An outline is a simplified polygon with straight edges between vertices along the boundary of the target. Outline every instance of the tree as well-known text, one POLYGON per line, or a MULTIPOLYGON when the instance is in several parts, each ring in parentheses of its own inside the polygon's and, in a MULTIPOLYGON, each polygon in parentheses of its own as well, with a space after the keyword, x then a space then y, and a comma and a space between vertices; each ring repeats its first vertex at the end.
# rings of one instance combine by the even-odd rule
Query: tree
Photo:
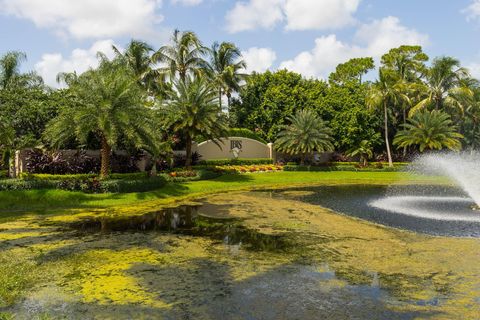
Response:
POLYGON ((204 56, 208 53, 208 49, 202 45, 202 44, 195 33, 190 31, 182 32, 175 30, 173 35, 171 44, 163 46, 153 54, 152 59, 153 63, 160 63, 161 67, 157 70, 162 74, 166 75, 173 81, 178 76, 181 82, 187 82, 187 76, 191 74, 198 74, 205 64, 204 56))
POLYGON ((408 122, 404 127, 404 130, 398 132, 394 140, 394 144, 401 148, 417 145, 420 152, 427 150, 442 150, 444 147, 454 151, 457 151, 461 149, 461 144, 460 139, 464 138, 457 130, 457 126, 453 124, 452 120, 448 114, 439 110, 430 111, 426 110, 423 110, 416 113, 408 122))
MULTIPOLYGON (((389 52, 382 56, 381 62, 383 70, 389 70, 389 75, 393 77, 392 81, 400 83, 405 89, 411 101, 415 97, 419 90, 423 90, 424 88, 421 78, 424 77, 428 70, 425 64, 429 58, 422 50, 422 46, 416 46, 404 45, 397 48, 393 48, 389 52)), ((402 100, 401 108, 403 119, 403 123, 406 123, 408 109, 410 106, 402 100)))
POLYGON ((20 67, 23 62, 26 61, 27 57, 25 53, 17 51, 10 51, 3 55, 0 59, 0 89, 8 89, 14 87, 28 87, 43 86, 43 79, 34 72, 22 73, 20 71, 20 67))
POLYGON ((287 118, 291 125, 286 125, 282 126, 282 131, 278 134, 278 138, 275 142, 275 147, 278 151, 293 155, 301 155, 301 164, 304 164, 306 158, 312 155, 314 151, 322 152, 331 151, 334 149, 332 142, 331 130, 326 124, 314 111, 307 109, 297 111, 295 115, 287 118))
POLYGON ((362 83, 362 77, 366 74, 371 70, 375 68, 374 60, 370 56, 365 58, 354 58, 344 63, 337 66, 335 72, 329 75, 329 81, 331 84, 342 85, 352 82, 362 83))
MULTIPOLYGON (((347 157, 354 157, 359 156, 360 162, 360 164, 361 162, 365 168, 368 164, 368 160, 373 157, 374 153, 373 152, 373 144, 372 140, 362 140, 359 144, 358 146, 354 147, 346 152, 347 157)), ((376 135, 373 140, 378 140, 378 135, 376 135)))
POLYGON ((409 115, 410 116, 419 111, 430 106, 433 106, 435 110, 440 110, 446 107, 451 107, 463 109, 463 105, 462 105, 459 97, 472 96, 473 92, 469 88, 462 85, 462 81, 470 77, 468 70, 460 66, 460 62, 452 57, 442 57, 434 59, 434 60, 430 69, 428 69, 426 76, 426 86, 424 90, 426 97, 422 100, 410 110, 409 115))
POLYGON ((175 82, 174 89, 169 93, 161 111, 166 118, 169 125, 173 131, 183 135, 186 143, 186 167, 191 170, 192 145, 193 141, 197 136, 201 136, 206 139, 210 139, 218 143, 219 139, 227 135, 228 131, 225 119, 221 114, 221 109, 217 102, 217 95, 215 87, 207 79, 200 77, 192 77, 188 76, 185 82, 180 80, 175 82))
POLYGON ((13 143, 15 131, 14 130, 9 124, 6 119, 2 118, 0 118, 0 150, 7 148, 13 143))
POLYGON ((46 135, 54 146, 59 146, 74 137, 81 143, 86 143, 90 135, 96 136, 101 141, 101 177, 106 177, 110 172, 110 160, 111 152, 123 139, 138 148, 155 146, 156 138, 155 121, 151 114, 151 110, 145 107, 144 93, 131 69, 121 63, 102 60, 98 69, 90 70, 79 76, 70 88, 78 105, 72 108, 64 108, 58 117, 52 120, 46 130, 46 135))
POLYGON ((403 88, 401 83, 393 83, 389 75, 389 71, 381 68, 379 74, 379 79, 371 87, 368 93, 366 102, 368 107, 373 109, 380 107, 383 109, 384 123, 384 136, 385 142, 389 165, 391 167, 393 166, 393 162, 390 148, 389 139, 388 121, 389 115, 389 103, 394 105, 398 103, 398 101, 409 101, 408 97, 403 92, 403 88))
POLYGON ((218 93, 219 105, 222 106, 222 97, 225 93, 227 97, 227 110, 230 110, 230 104, 232 93, 239 91, 242 83, 246 78, 246 74, 240 72, 246 68, 245 60, 241 60, 241 51, 232 43, 224 42, 219 45, 216 41, 210 50, 210 62, 206 67, 207 72, 214 82, 218 89, 218 93))

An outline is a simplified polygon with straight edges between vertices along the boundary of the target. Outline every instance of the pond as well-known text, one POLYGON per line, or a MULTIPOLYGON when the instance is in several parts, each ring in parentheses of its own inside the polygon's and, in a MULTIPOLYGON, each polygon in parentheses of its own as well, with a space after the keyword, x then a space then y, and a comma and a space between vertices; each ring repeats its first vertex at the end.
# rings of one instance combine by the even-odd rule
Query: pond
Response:
MULTIPOLYGON (((398 190, 380 186, 327 186, 323 187, 229 193, 210 196, 195 202, 147 213, 133 210, 129 215, 85 210, 81 212, 27 217, 21 220, 0 222, 0 282, 9 284, 8 272, 23 272, 29 280, 13 304, 0 301, 0 311, 15 313, 19 319, 40 317, 78 319, 288 319, 359 319, 474 318, 480 314, 480 266, 476 262, 480 256, 480 241, 476 238, 457 238, 462 235, 476 236, 476 222, 454 221, 450 230, 445 222, 394 213, 380 208, 372 208, 370 204, 386 195, 398 195, 398 190)), ((455 189, 443 188, 444 195, 451 197, 463 196, 455 189)), ((470 203, 456 203, 469 215, 470 203)), ((422 187, 424 195, 438 191, 422 187)), ((414 192, 410 187, 401 187, 403 193, 414 192)))

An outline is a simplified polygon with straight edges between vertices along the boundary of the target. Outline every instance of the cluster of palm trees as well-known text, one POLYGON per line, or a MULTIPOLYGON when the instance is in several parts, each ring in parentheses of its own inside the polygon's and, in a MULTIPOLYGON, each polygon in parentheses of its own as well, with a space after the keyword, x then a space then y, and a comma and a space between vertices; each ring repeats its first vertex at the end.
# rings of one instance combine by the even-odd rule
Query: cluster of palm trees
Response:
POLYGON ((86 142, 93 133, 101 141, 101 177, 109 174, 111 149, 122 143, 149 151, 156 158, 168 149, 167 136, 172 132, 184 140, 186 147, 186 167, 191 168, 192 148, 193 139, 199 136, 216 141, 221 137, 226 136, 228 131, 226 114, 222 112, 223 96, 227 96, 227 109, 232 93, 238 90, 246 77, 243 72, 246 67, 239 49, 232 43, 214 43, 210 49, 204 46, 194 32, 182 32, 175 30, 171 43, 160 48, 156 52, 148 43, 132 40, 124 52, 114 47, 117 56, 111 60, 99 53, 100 64, 98 68, 90 70, 80 75, 74 73, 60 74, 57 79, 66 83, 77 101, 77 107, 63 110, 47 129, 46 135, 53 144, 59 146, 74 137, 80 142, 86 142))
POLYGON ((478 133, 478 119, 480 113, 479 86, 478 81, 472 78, 467 69, 461 67, 459 61, 450 57, 442 57, 434 59, 430 67, 424 65, 428 58, 418 46, 403 46, 392 50, 383 57, 378 80, 372 84, 367 95, 367 105, 372 108, 380 108, 383 112, 385 145, 390 167, 392 163, 392 153, 390 143, 390 121, 403 122, 392 143, 405 151, 410 147, 415 146, 421 152, 428 150, 440 150, 446 148, 453 150, 458 150, 462 147, 460 140, 464 136, 459 132, 462 128, 454 124, 453 117, 459 123, 464 126, 463 130, 466 135, 473 131, 478 133), (466 125, 474 126, 466 131, 466 125))

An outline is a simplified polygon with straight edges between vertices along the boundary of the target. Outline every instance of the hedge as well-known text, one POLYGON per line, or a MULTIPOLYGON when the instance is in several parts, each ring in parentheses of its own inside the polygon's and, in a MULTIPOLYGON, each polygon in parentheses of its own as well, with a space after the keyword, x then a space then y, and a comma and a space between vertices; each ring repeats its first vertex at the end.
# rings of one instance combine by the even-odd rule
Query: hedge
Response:
POLYGON ((153 190, 158 189, 162 187, 167 183, 167 179, 163 176, 158 176, 146 179, 130 180, 122 179, 124 180, 106 180, 100 181, 100 191, 107 193, 123 193, 140 192, 144 192, 153 190))
POLYGON ((273 164, 273 159, 266 158, 250 159, 243 159, 239 158, 241 159, 224 159, 206 160, 200 161, 199 164, 201 166, 215 166, 236 165, 254 165, 273 164))
MULTIPOLYGON (((78 180, 87 180, 91 179, 98 178, 98 174, 40 174, 22 173, 20 176, 21 179, 28 180, 44 180, 55 181, 78 180)), ((139 179, 148 178, 148 172, 138 172, 136 173, 114 173, 109 175, 107 179, 118 180, 135 180, 139 179)))
POLYGON ((322 166, 292 165, 288 165, 284 166, 284 171, 313 171, 317 172, 326 171, 352 171, 375 172, 393 172, 402 170, 406 165, 398 165, 393 167, 389 167, 388 165, 380 167, 373 166, 369 166, 364 168, 358 166, 358 162, 357 165, 340 165, 322 166))

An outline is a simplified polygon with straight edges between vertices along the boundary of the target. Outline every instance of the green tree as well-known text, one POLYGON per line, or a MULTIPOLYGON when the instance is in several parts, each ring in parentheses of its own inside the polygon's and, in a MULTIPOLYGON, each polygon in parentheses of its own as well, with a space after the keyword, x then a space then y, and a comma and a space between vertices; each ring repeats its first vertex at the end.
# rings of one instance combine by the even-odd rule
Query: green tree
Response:
POLYGON ((374 142, 380 138, 378 135, 375 135, 372 140, 363 140, 356 146, 347 151, 346 154, 349 157, 354 157, 359 156, 360 162, 365 168, 368 164, 368 160, 372 158, 374 154, 374 142))
POLYGON ((205 66, 206 62, 204 58, 208 52, 208 48, 204 47, 195 33, 190 31, 182 32, 178 30, 175 30, 172 37, 172 43, 168 45, 163 46, 153 54, 152 61, 163 65, 157 70, 162 74, 166 74, 172 81, 178 76, 181 82, 186 82, 188 74, 198 74, 203 67, 205 66))
POLYGON ((206 65, 206 69, 209 76, 211 77, 218 89, 218 93, 219 105, 222 106, 222 96, 227 95, 227 110, 230 110, 230 104, 232 93, 240 90, 242 82, 246 79, 246 74, 240 72, 246 68, 246 64, 244 60, 241 60, 241 51, 232 43, 224 42, 220 44, 215 42, 210 50, 210 63, 206 65))
POLYGON ((441 150, 445 148, 456 151, 461 150, 461 144, 460 139, 464 138, 457 130, 457 126, 453 124, 452 120, 448 114, 439 110, 429 111, 427 110, 423 110, 416 113, 404 126, 404 130, 397 133, 393 143, 400 148, 408 147, 413 145, 418 146, 420 152, 427 150, 441 150))
POLYGON ((139 148, 148 147, 152 148, 157 142, 154 117, 152 117, 151 110, 145 107, 145 93, 138 83, 137 79, 129 67, 119 63, 102 60, 98 69, 90 70, 79 76, 77 81, 72 84, 70 88, 78 104, 73 108, 64 108, 58 117, 52 120, 46 131, 46 135, 54 146, 60 146, 74 137, 81 143, 86 143, 90 135, 94 135, 101 141, 101 177, 106 177, 110 172, 110 158, 112 149, 119 145, 121 138, 139 148))
MULTIPOLYGON (((383 70, 388 70, 390 76, 393 78, 392 81, 400 83, 405 89, 405 93, 409 96, 412 102, 417 95, 419 90, 425 90, 421 79, 424 77, 428 70, 425 64, 429 58, 422 50, 422 46, 416 46, 404 45, 397 48, 393 48, 389 52, 382 56, 381 62, 383 70)), ((403 122, 405 125, 407 117, 407 113, 410 107, 411 106, 404 101, 402 101, 400 106, 402 114, 403 122)))
POLYGON ((176 131, 184 137, 186 144, 186 167, 191 171, 192 142, 198 136, 218 142, 219 139, 226 136, 228 132, 225 118, 221 113, 221 109, 217 102, 217 93, 215 87, 206 79, 202 77, 187 77, 185 81, 176 81, 173 90, 169 94, 161 110, 169 125, 175 133, 176 131))
POLYGON ((278 138, 275 142, 275 147, 278 151, 293 155, 301 155, 301 164, 304 164, 306 159, 311 156, 312 156, 314 151, 323 152, 334 150, 333 141, 331 134, 331 130, 326 124, 314 111, 307 109, 297 111, 295 115, 291 117, 288 117, 289 125, 282 126, 282 131, 278 134, 278 138))
POLYGON ((3 55, 0 59, 0 89, 8 89, 14 87, 39 87, 43 86, 43 79, 34 72, 22 73, 20 71, 20 67, 22 63, 26 61, 27 57, 25 53, 17 51, 10 51, 3 55))
POLYGON ((384 122, 384 136, 386 149, 389 165, 392 168, 393 164, 389 140, 389 105, 396 105, 400 101, 409 101, 409 98, 403 93, 404 89, 401 83, 396 83, 391 81, 391 77, 389 77, 389 71, 381 68, 379 74, 379 78, 371 87, 369 93, 368 91, 366 102, 368 107, 372 109, 382 107, 384 122))
POLYGON ((430 69, 428 69, 426 76, 425 98, 422 100, 410 110, 409 115, 411 116, 418 111, 431 106, 436 110, 440 110, 446 107, 458 108, 463 109, 464 105, 460 102, 466 97, 472 96, 473 92, 467 87, 463 85, 463 81, 467 78, 470 78, 468 70, 460 66, 460 62, 452 57, 442 57, 434 59, 434 60, 430 69))
POLYGON ((374 60, 370 57, 366 57, 364 58, 354 58, 344 63, 338 65, 334 73, 330 74, 329 81, 331 84, 342 85, 352 82, 362 83, 362 77, 366 74, 371 70, 375 68, 374 60))

